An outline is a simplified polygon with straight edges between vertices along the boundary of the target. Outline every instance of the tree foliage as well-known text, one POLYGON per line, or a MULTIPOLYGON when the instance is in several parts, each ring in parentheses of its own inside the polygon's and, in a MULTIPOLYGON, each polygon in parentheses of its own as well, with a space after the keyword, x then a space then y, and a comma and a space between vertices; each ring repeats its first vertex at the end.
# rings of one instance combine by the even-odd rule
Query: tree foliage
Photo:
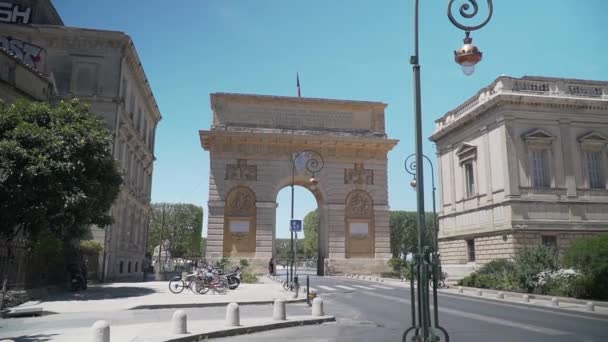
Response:
MULTIPOLYGON (((389 220, 391 252, 394 258, 406 254, 412 251, 413 248, 417 247, 417 221, 418 219, 417 212, 413 211, 391 211, 389 220)), ((433 233, 433 213, 426 213, 425 218, 425 223, 427 234, 427 238, 430 244, 433 233)))
POLYGON ((148 252, 153 253, 155 247, 160 244, 161 234, 162 229, 162 241, 168 241, 170 253, 172 257, 194 256, 201 257, 203 208, 192 204, 176 203, 154 203, 150 219, 150 223, 148 237, 148 252))
POLYGON ((19 233, 29 236, 34 236, 40 233, 49 233, 63 241, 82 237, 87 231, 89 225, 106 226, 112 222, 109 209, 119 193, 122 180, 120 170, 111 153, 111 136, 101 119, 90 113, 88 107, 76 100, 53 105, 46 103, 35 103, 20 101, 12 105, 0 104, 0 214, 1 222, 0 235, 9 240, 19 233))
POLYGON ((318 210, 310 211, 303 219, 304 231, 303 252, 306 258, 317 258, 318 254, 318 245, 319 219, 318 210))

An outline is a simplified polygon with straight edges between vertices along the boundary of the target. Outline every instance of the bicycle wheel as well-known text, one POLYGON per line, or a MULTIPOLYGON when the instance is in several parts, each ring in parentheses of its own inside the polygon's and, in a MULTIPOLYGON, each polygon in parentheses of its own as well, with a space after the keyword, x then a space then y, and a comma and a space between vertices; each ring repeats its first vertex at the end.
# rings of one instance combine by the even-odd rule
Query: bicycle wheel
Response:
POLYGON ((219 279, 216 283, 216 287, 215 288, 216 292, 220 293, 221 294, 226 294, 228 289, 228 282, 226 278, 221 278, 223 279, 219 279))
POLYGON ((287 282, 283 282, 283 289, 287 291, 288 289, 289 291, 289 283, 287 282))
POLYGON ((197 281, 195 285, 196 292, 200 294, 205 294, 210 290, 210 286, 209 281, 200 279, 202 280, 197 281))
POLYGON ((185 285, 183 281, 182 282, 181 277, 175 277, 171 279, 169 283, 169 288, 172 293, 176 294, 181 293, 184 289, 185 285))

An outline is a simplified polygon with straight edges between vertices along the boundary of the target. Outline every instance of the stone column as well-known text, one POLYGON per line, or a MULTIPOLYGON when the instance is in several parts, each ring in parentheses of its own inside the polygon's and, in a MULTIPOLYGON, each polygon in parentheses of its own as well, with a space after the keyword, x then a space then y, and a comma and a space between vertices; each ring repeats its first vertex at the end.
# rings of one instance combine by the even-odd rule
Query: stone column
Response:
POLYGON ((483 135, 483 145, 484 161, 484 165, 486 177, 486 202, 490 203, 493 202, 493 186, 491 168, 490 146, 489 143, 489 133, 486 125, 480 128, 483 135))
POLYGON ((507 172, 504 172, 504 176, 505 196, 507 197, 520 195, 520 162, 518 156, 518 149, 517 147, 521 145, 521 141, 518 141, 512 137, 509 125, 511 125, 513 121, 505 118, 500 118, 496 121, 504 125, 500 127, 503 138, 503 160, 505 160, 507 165, 507 172))
POLYGON ((255 259, 269 260, 272 256, 273 239, 275 228, 277 202, 256 202, 257 213, 256 220, 256 248, 255 259))
POLYGON ((345 259, 345 232, 346 234, 345 225, 345 204, 328 204, 326 209, 327 215, 327 219, 329 224, 328 228, 329 255, 329 259, 345 259))
POLYGON ((576 174, 574 165, 582 165, 582 160, 577 160, 579 156, 574 156, 572 149, 573 144, 570 133, 570 121, 566 120, 560 120, 559 125, 560 131, 559 144, 556 144, 555 148, 561 152, 559 156, 556 152, 556 187, 561 188, 563 185, 562 180, 565 178, 565 186, 567 190, 567 197, 577 197, 576 184, 576 174), (561 175, 558 179, 557 175, 561 175), (563 168, 558 167, 563 165, 563 168))
POLYGON ((215 259, 223 257, 223 245, 224 223, 224 201, 208 201, 208 233, 207 240, 206 259, 215 259))
POLYGON ((389 205, 375 205, 374 208, 375 237, 374 239, 375 243, 375 259, 391 259, 390 246, 389 214, 389 205))

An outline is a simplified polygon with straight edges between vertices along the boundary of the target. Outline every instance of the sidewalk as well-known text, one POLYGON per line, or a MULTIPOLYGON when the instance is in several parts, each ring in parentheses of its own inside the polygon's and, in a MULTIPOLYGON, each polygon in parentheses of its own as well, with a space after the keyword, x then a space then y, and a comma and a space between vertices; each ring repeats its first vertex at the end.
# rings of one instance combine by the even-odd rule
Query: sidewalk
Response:
POLYGON ((233 302, 241 304, 251 303, 270 302, 278 298, 291 299, 291 293, 282 289, 280 285, 270 281, 264 277, 260 277, 262 283, 250 284, 241 284, 237 289, 228 291, 225 295, 217 294, 211 291, 205 295, 196 294, 187 289, 178 294, 174 294, 169 291, 168 282, 145 282, 104 284, 91 286, 87 290, 76 293, 64 293, 52 294, 42 300, 29 301, 12 309, 41 308, 45 311, 57 313, 67 313, 113 311, 121 310, 163 308, 194 306, 219 305, 226 304, 233 302))
MULTIPOLYGON (((227 327, 224 320, 192 320, 187 322, 188 334, 171 334, 172 323, 168 320, 161 323, 157 322, 141 324, 110 326, 110 342, 154 342, 177 341, 183 342, 188 341, 204 341, 208 338, 213 338, 244 334, 262 331, 296 326, 318 324, 335 321, 334 316, 323 316, 319 317, 307 316, 291 316, 285 321, 276 321, 271 318, 242 318, 239 327, 227 327)), ((40 341, 67 342, 75 342, 92 341, 92 328, 65 329, 50 329, 39 335, 40 341)))

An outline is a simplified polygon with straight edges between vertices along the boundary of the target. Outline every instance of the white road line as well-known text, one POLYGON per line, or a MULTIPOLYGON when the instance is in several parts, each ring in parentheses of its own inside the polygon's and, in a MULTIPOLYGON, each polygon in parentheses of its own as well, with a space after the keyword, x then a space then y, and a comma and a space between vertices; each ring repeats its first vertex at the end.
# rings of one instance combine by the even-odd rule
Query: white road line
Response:
POLYGON ((355 288, 347 286, 341 285, 336 285, 336 287, 341 288, 347 290, 356 290, 355 288))
MULTIPOLYGON (((548 335, 565 335, 569 333, 559 330, 533 325, 513 321, 489 316, 490 315, 481 315, 448 308, 440 306, 439 311, 444 313, 490 323, 531 331, 548 335)), ((371 292, 367 292, 364 294, 404 303, 410 303, 410 300, 403 299, 371 292)))
POLYGON ((367 290, 373 290, 373 288, 361 285, 352 285, 358 288, 364 289, 367 290))
POLYGON ((325 290, 330 291, 335 291, 337 290, 331 287, 320 285, 318 287, 325 290))
POLYGON ((392 290, 396 288, 384 286, 378 285, 371 285, 372 287, 381 289, 385 289, 392 290))

